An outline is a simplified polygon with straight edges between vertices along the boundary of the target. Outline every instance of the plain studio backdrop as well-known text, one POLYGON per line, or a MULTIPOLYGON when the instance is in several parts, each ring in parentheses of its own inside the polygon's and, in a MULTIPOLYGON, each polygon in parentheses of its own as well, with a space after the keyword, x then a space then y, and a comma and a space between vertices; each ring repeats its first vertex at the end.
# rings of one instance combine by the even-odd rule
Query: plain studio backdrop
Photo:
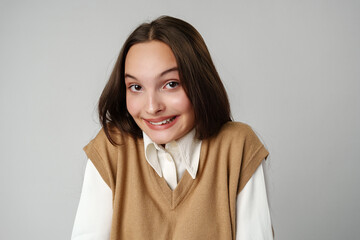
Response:
POLYGON ((80 195, 86 160, 82 147, 92 139, 100 128, 96 112, 97 102, 124 40, 137 25, 162 15, 170 15, 184 19, 197 28, 204 38, 228 92, 234 119, 250 124, 265 143, 271 155, 267 164, 269 201, 276 238, 281 240, 358 239, 360 232, 360 173, 360 126, 360 2, 355 0, 278 0, 196 1, 192 0, 122 1, 99 0, 27 1, 10 1, 0 0, 0 148, 1 152, 0 165, 0 239, 12 240, 25 239, 37 240, 41 239, 64 240, 70 237, 80 195))

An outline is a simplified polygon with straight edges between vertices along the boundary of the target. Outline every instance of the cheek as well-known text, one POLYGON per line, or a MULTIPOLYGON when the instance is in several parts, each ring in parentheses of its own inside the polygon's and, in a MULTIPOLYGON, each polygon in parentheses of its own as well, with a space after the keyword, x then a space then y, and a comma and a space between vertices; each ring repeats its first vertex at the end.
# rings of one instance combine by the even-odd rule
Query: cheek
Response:
POLYGON ((169 99, 167 99, 168 103, 171 103, 172 106, 178 108, 180 111, 180 109, 184 109, 188 108, 189 105, 191 105, 190 101, 187 96, 184 90, 182 88, 181 91, 177 92, 176 95, 170 95, 169 99))
POLYGON ((185 103, 184 106, 183 110, 184 122, 184 127, 188 130, 192 129, 195 125, 195 115, 194 110, 192 105, 189 100, 186 105, 185 103))
POLYGON ((193 107, 190 101, 184 91, 179 97, 173 99, 173 105, 177 110, 183 114, 187 114, 189 118, 190 117, 193 117, 194 113, 193 107))
POLYGON ((126 103, 127 109, 130 114, 133 118, 138 114, 139 110, 139 104, 136 104, 135 98, 134 100, 131 96, 127 96, 126 99, 126 103))
POLYGON ((186 102, 183 102, 183 111, 189 115, 194 115, 194 110, 192 105, 188 99, 187 100, 186 102))

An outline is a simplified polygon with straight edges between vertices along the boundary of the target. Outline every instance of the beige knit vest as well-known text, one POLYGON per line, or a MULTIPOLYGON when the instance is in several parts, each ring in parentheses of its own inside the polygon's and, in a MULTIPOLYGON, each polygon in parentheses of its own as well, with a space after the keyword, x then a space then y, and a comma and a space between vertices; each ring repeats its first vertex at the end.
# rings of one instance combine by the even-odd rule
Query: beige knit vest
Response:
POLYGON ((87 155, 92 161, 104 180, 111 189, 113 194, 113 212, 111 234, 110 240, 124 239, 129 240, 155 239, 160 240, 188 240, 214 239, 218 240, 235 239, 236 219, 236 198, 261 162, 268 155, 267 151, 249 126, 242 123, 230 122, 225 124, 217 135, 202 142, 199 167, 196 179, 192 179, 186 170, 175 190, 171 190, 163 178, 159 177, 145 159, 143 140, 133 138, 116 130, 112 134, 119 146, 113 146, 107 139, 103 130, 84 148, 87 155))

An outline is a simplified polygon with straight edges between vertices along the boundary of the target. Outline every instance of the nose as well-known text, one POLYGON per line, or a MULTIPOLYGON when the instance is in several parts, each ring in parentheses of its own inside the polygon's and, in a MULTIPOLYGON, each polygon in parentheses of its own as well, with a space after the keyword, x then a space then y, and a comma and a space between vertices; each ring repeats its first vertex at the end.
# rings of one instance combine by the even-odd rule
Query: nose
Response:
POLYGON ((154 115, 161 112, 165 109, 165 105, 161 98, 161 96, 155 92, 151 92, 153 93, 149 93, 147 97, 146 110, 147 113, 153 115, 154 115))

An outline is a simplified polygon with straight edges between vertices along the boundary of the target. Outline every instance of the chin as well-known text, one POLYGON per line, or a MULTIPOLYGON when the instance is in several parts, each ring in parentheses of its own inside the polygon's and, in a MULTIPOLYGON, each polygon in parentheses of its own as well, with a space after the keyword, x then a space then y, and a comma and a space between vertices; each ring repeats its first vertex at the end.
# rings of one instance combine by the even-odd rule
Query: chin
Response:
POLYGON ((175 140, 175 139, 167 137, 166 138, 162 137, 151 136, 151 135, 149 136, 152 141, 159 145, 166 144, 174 140, 175 140))
POLYGON ((166 144, 172 141, 177 139, 177 138, 176 134, 174 134, 168 131, 157 132, 149 131, 150 132, 145 132, 149 137, 151 140, 157 144, 166 144))

